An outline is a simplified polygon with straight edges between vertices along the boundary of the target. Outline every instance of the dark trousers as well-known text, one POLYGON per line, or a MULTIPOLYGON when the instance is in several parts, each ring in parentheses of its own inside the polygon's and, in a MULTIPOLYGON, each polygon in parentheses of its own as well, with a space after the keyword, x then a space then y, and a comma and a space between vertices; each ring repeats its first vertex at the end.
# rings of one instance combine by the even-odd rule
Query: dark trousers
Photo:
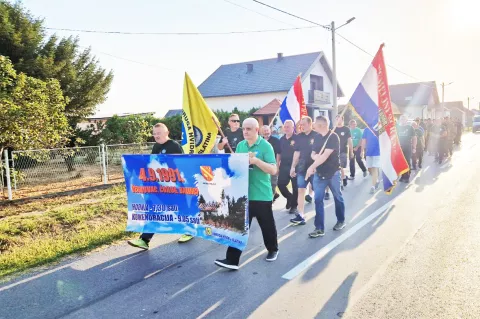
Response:
POLYGON ((297 177, 292 178, 290 175, 290 167, 284 166, 286 167, 281 166, 279 172, 278 183, 278 187, 283 197, 287 199, 287 203, 289 204, 291 208, 297 208, 298 194, 297 177), (290 182, 292 187, 292 193, 288 190, 287 186, 290 182))
POLYGON ((140 237, 142 239, 146 242, 149 243, 152 238, 153 238, 154 234, 155 233, 142 233, 140 237))
MULTIPOLYGON (((405 158, 408 164, 410 169, 411 169, 412 168, 412 164, 411 159, 412 161, 412 155, 411 146, 407 147, 403 147, 402 145, 402 150, 405 158)), ((409 171, 403 174, 402 173, 401 179, 404 180, 408 181, 410 177, 410 170, 409 171)))
POLYGON ((436 158, 440 164, 443 160, 448 154, 448 140, 445 138, 440 138, 438 142, 438 149, 436 156, 436 158))
POLYGON ((355 171, 356 169, 355 164, 355 160, 363 172, 367 171, 367 169, 365 166, 361 157, 361 149, 360 147, 355 151, 354 149, 354 157, 350 159, 350 176, 353 177, 355 176, 355 171))
MULTIPOLYGON (((256 217, 262 232, 264 243, 268 251, 278 251, 277 231, 273 214, 272 205, 272 201, 249 201, 248 211, 249 215, 249 225, 251 225, 252 219, 256 217)), ((242 251, 236 248, 228 247, 226 255, 226 259, 238 265, 242 251)))
POLYGON ((415 168, 416 168, 418 164, 419 167, 422 166, 422 165, 424 149, 425 148, 417 146, 416 153, 412 154, 412 167, 415 168))

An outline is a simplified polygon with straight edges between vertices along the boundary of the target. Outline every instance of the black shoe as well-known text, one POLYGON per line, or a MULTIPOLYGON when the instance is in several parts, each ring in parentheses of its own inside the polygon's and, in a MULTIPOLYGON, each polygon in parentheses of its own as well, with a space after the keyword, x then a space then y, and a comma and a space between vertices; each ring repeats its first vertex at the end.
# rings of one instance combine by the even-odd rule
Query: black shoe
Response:
POLYGON ((310 195, 306 195, 305 197, 305 201, 309 203, 313 202, 312 201, 312 197, 310 195))
POLYGON ((231 261, 227 259, 220 260, 216 259, 218 260, 215 260, 215 264, 218 266, 229 269, 234 270, 238 270, 239 268, 238 264, 236 264, 231 261))
POLYGON ((366 177, 368 175, 367 171, 363 171, 363 177, 366 177))
POLYGON ((354 180, 355 178, 355 176, 349 176, 348 179, 350 180, 354 180))
POLYGON ((298 214, 298 212, 297 208, 290 208, 289 213, 290 214, 298 214))
POLYGON ((343 229, 344 228, 346 224, 343 222, 337 222, 335 226, 333 228, 334 231, 338 231, 343 229))
POLYGON ((277 261, 278 254, 278 250, 276 251, 272 251, 268 252, 266 259, 266 261, 271 262, 275 261, 276 259, 277 261))
POLYGON ((343 181, 343 186, 346 187, 348 183, 348 179, 346 178, 344 178, 343 181))
POLYGON ((291 204, 289 200, 287 199, 286 209, 288 210, 291 209, 291 204))
POLYGON ((327 193, 325 193, 324 200, 329 200, 330 199, 330 195, 327 191, 327 193))

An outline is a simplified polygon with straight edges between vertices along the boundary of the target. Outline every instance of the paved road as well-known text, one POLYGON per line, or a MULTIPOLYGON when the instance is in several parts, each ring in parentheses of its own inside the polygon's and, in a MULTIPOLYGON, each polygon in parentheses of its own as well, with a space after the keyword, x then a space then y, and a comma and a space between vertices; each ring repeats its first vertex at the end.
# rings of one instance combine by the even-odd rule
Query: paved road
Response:
MULTIPOLYGON (((463 147, 455 153, 452 160, 440 166, 428 158, 424 167, 408 185, 403 184, 389 196, 380 192, 369 196, 369 179, 358 177, 345 191, 348 226, 340 233, 328 231, 324 238, 310 239, 306 236, 313 227, 313 205, 308 205, 308 226, 289 227, 289 216, 282 208, 284 201, 274 205, 280 244, 279 260, 267 264, 258 225, 254 222, 249 244, 242 258, 242 266, 238 272, 226 271, 215 266, 213 260, 224 257, 225 247, 199 239, 183 245, 176 244, 177 236, 155 236, 149 252, 141 252, 122 244, 35 274, 23 277, 0 286, 0 318, 247 318, 377 318, 478 318, 480 314, 480 260, 478 252, 480 247, 480 226, 478 186, 479 182, 480 135, 465 135, 463 147)), ((330 230, 335 221, 331 200, 327 212, 327 226, 330 230)))

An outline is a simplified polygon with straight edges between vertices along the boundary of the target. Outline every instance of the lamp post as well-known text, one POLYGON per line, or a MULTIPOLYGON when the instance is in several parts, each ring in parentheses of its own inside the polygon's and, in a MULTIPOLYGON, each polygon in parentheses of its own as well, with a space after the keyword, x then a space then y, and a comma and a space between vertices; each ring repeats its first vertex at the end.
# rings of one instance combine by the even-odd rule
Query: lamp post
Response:
MULTIPOLYGON (((335 36, 335 32, 342 27, 350 23, 355 20, 355 17, 353 17, 349 19, 344 24, 336 28, 335 26, 335 22, 333 20, 331 23, 331 27, 330 27, 332 34, 332 68, 333 76, 332 74, 333 93, 333 97, 332 118, 332 122, 334 121, 338 113, 338 106, 337 95, 338 87, 336 71, 336 49, 335 36)), ((333 124, 332 127, 336 127, 336 123, 333 124)))
POLYGON ((470 109, 469 104, 470 106, 470 99, 472 99, 472 100, 476 98, 473 97, 467 97, 467 107, 469 111, 470 109))
POLYGON ((442 102, 441 107, 442 105, 441 112, 441 118, 445 117, 444 116, 444 94, 445 86, 451 85, 454 82, 451 82, 447 84, 446 85, 443 81, 441 85, 442 87, 442 102))

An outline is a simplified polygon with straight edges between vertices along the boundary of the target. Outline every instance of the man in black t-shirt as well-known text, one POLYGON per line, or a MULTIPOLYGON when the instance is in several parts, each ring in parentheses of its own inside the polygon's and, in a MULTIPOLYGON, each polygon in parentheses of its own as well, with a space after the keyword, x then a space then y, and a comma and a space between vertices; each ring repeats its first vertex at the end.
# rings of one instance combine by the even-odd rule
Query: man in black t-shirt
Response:
MULTIPOLYGON (((416 149, 417 139, 413 127, 407 123, 407 118, 404 114, 400 118, 400 124, 397 128, 397 135, 399 139, 402 151, 408 164, 411 169, 411 161, 412 153, 416 153, 416 149)), ((408 183, 410 176, 410 170, 401 176, 400 181, 408 183)))
POLYGON ((422 166, 423 154, 425 146, 425 133, 423 129, 417 122, 413 122, 412 124, 417 140, 416 152, 412 154, 412 169, 415 170, 417 169, 417 164, 421 170, 422 166))
MULTIPOLYGON (((280 142, 278 138, 272 136, 271 127, 267 125, 263 125, 261 130, 261 134, 264 139, 270 143, 274 151, 275 157, 276 158, 278 153, 280 152, 280 142)), ((275 201, 279 196, 276 190, 278 182, 278 170, 277 170, 277 174, 273 175, 271 175, 271 183, 273 195, 273 201, 275 201)), ((278 162, 277 164, 277 168, 278 168, 278 162)))
MULTIPOLYGON (((169 139, 169 131, 166 125, 162 123, 157 123, 153 128, 153 136, 156 142, 153 147, 151 154, 183 154, 183 150, 180 144, 173 140, 169 139)), ((152 233, 142 233, 139 239, 133 240, 129 240, 128 244, 132 246, 146 250, 150 249, 149 248, 149 244, 154 234, 152 233)), ((188 234, 184 234, 179 240, 180 244, 186 242, 192 239, 194 237, 188 234)))
POLYGON ((292 165, 294 152, 295 152, 295 144, 294 123, 290 120, 286 120, 283 126, 284 135, 280 139, 280 150, 276 157, 279 172, 278 181, 278 187, 283 197, 285 197, 287 201, 286 209, 290 211, 288 212, 294 215, 297 211, 298 192, 297 179, 298 178, 290 176, 290 170, 292 165), (288 191, 287 185, 291 183, 292 192, 288 191))
POLYGON ((320 133, 315 138, 311 156, 314 161, 309 167, 306 174, 307 179, 314 175, 313 181, 315 196, 315 208, 316 214, 314 223, 316 229, 308 235, 313 238, 324 236, 325 225, 324 224, 324 195, 326 187, 329 187, 334 198, 337 223, 332 230, 339 231, 345 227, 345 205, 341 190, 340 159, 340 140, 337 134, 329 129, 329 122, 327 118, 323 116, 317 116, 315 123, 316 131, 320 133))
POLYGON ((312 178, 306 178, 305 175, 308 168, 312 163, 313 161, 311 157, 312 148, 315 136, 319 134, 312 130, 312 119, 307 116, 302 118, 300 122, 303 132, 299 134, 295 137, 295 150, 291 168, 290 175, 297 178, 298 192, 298 198, 297 200, 298 204, 297 208, 298 212, 296 217, 290 220, 294 225, 305 225, 304 214, 305 197, 306 189, 309 183, 311 184, 312 178))
POLYGON ((341 177, 343 181, 343 186, 347 186, 347 178, 344 170, 347 166, 347 161, 350 157, 351 160, 354 156, 353 151, 353 146, 351 134, 350 129, 344 125, 344 117, 338 114, 336 118, 337 120, 337 125, 334 131, 338 136, 340 140, 340 153, 339 158, 340 156, 341 177))
POLYGON ((230 128, 225 131, 225 136, 217 146, 218 150, 223 150, 227 153, 231 153, 230 148, 226 145, 229 144, 235 154, 236 147, 240 141, 244 140, 242 129, 240 129, 240 119, 238 114, 234 113, 230 115, 228 124, 230 128))

